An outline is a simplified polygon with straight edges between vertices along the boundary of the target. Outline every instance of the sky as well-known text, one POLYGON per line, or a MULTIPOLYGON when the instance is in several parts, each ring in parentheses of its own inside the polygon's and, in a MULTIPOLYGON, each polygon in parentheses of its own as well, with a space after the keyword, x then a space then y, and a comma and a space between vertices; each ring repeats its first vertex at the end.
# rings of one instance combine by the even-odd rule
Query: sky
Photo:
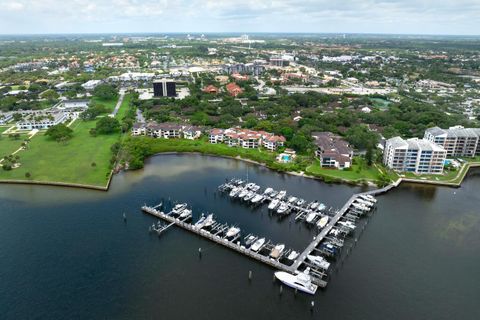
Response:
POLYGON ((188 32, 236 32, 349 33, 425 34, 460 35, 480 35, 480 0, 277 0, 273 1, 259 0, 0 0, 0 34, 73 33, 114 33, 147 32, 151 33, 188 32))

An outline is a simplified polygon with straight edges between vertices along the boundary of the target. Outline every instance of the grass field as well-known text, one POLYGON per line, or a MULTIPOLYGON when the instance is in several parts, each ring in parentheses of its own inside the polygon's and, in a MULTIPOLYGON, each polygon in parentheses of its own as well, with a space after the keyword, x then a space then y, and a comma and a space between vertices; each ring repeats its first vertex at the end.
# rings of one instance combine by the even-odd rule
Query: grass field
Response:
POLYGON ((90 101, 93 103, 99 104, 104 106, 111 112, 113 111, 118 100, 118 98, 107 100, 100 99, 96 97, 92 97, 90 101))
POLYGON ((120 134, 108 135, 102 135, 95 137, 90 136, 89 129, 95 126, 95 121, 86 122, 78 121, 73 124, 74 134, 73 138, 65 144, 58 143, 43 134, 40 134, 34 137, 29 144, 28 149, 19 153, 21 166, 20 168, 9 171, 0 170, 0 179, 6 179, 25 180, 25 174, 29 172, 32 180, 41 181, 61 182, 93 185, 98 186, 105 186, 107 180, 107 176, 110 171, 109 164, 111 153, 110 149, 111 145, 118 141, 120 134), (92 166, 93 162, 97 166, 92 166))
POLYGON ((131 100, 132 96, 130 94, 126 94, 122 103, 120 107, 116 116, 116 118, 120 121, 123 119, 127 112, 129 108, 129 104, 131 100))
POLYGON ((9 155, 18 149, 19 149, 23 141, 26 136, 27 135, 23 136, 17 140, 14 140, 10 138, 6 135, 2 135, 4 136, 0 136, 0 158, 2 158, 8 155, 9 155))
MULTIPOLYGON (((341 170, 324 168, 320 167, 320 162, 317 160, 310 166, 306 168, 306 173, 316 176, 326 178, 326 180, 332 179, 333 180, 342 180, 354 182, 369 181, 373 182, 377 182, 381 180, 382 174, 377 166, 367 166, 364 159, 360 158, 355 158, 355 162, 350 169, 346 170, 341 170)), ((394 180, 397 178, 395 174, 390 172, 385 171, 387 176, 392 180, 394 180)))

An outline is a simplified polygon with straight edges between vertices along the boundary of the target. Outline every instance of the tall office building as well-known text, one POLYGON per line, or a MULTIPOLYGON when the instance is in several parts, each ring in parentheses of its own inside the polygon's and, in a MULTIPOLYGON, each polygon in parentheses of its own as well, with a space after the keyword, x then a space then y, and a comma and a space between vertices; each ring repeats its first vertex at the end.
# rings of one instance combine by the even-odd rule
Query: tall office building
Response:
POLYGON ((153 81, 154 97, 175 97, 176 95, 176 84, 174 80, 168 79, 163 79, 161 80, 153 81))
POLYGON ((476 155, 480 155, 480 128, 465 128, 461 126, 457 126, 447 129, 442 129, 438 127, 429 128, 425 131, 424 138, 441 146, 447 151, 447 156, 456 157, 475 157, 476 155))
POLYGON ((447 152, 444 148, 428 140, 415 138, 405 140, 400 137, 395 137, 387 140, 384 151, 383 161, 386 166, 396 171, 403 172, 411 172, 419 174, 442 174, 447 152))

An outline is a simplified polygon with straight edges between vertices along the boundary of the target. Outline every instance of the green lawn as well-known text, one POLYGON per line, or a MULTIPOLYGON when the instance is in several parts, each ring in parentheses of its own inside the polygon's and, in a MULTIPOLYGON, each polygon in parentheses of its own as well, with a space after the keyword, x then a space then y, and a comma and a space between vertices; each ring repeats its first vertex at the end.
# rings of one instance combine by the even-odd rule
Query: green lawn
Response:
POLYGON ((92 97, 90 101, 92 103, 94 103, 102 105, 106 107, 109 111, 109 112, 113 112, 113 111, 118 100, 118 98, 107 100, 100 99, 96 97, 92 97))
POLYGON ((107 176, 110 172, 109 163, 111 157, 111 153, 110 149, 111 145, 118 141, 120 134, 108 135, 100 135, 96 137, 90 136, 89 129, 95 126, 95 121, 84 122, 79 120, 72 125, 74 132, 74 137, 65 144, 60 144, 47 137, 43 134, 39 134, 32 139, 27 150, 19 152, 21 167, 10 171, 6 171, 0 170, 0 179, 10 179, 25 180, 25 173, 29 172, 32 180, 41 181, 73 183, 84 184, 99 186, 105 186, 107 182, 107 176), (90 165, 94 162, 96 166, 90 165))
MULTIPOLYGON (((342 180, 354 182, 369 181, 374 182, 378 182, 382 179, 382 174, 376 166, 367 166, 364 159, 360 158, 355 158, 354 164, 352 165, 351 169, 343 170, 324 168, 320 167, 320 160, 315 160, 314 164, 306 168, 306 173, 316 176, 326 178, 326 180, 332 179, 333 180, 342 180)), ((387 177, 391 180, 396 180, 397 176, 393 173, 385 171, 387 177)))
POLYGON ((23 141, 26 137, 26 135, 22 135, 18 140, 14 140, 8 137, 8 135, 2 135, 4 136, 0 136, 0 158, 2 158, 8 155, 9 155, 18 149, 21 145, 23 141))
POLYGON ((120 107, 116 116, 116 118, 120 121, 124 118, 129 108, 129 104, 131 100, 132 97, 131 94, 126 94, 122 103, 120 107))

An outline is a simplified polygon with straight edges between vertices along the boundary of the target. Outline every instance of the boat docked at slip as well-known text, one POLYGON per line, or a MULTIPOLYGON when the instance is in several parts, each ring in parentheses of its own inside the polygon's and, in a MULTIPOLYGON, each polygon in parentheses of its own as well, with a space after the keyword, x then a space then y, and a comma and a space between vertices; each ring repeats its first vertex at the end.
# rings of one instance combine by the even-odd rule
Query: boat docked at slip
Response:
POLYGON ((320 203, 317 207, 317 211, 322 211, 326 209, 326 205, 322 203, 320 203))
POLYGON ((305 204, 305 200, 303 199, 298 199, 298 201, 296 203, 297 206, 301 206, 305 204))
POLYGON ((242 199, 243 198, 250 192, 247 188, 244 188, 239 192, 238 197, 238 198, 242 199))
POLYGON ((327 271, 330 266, 330 263, 320 256, 311 255, 307 255, 307 259, 314 264, 314 265, 323 269, 327 271))
POLYGON ((191 217, 192 215, 192 210, 186 208, 180 213, 179 218, 180 219, 187 219, 191 217))
POLYGON ((252 200, 255 195, 256 197, 256 195, 253 191, 249 191, 251 192, 248 192, 246 196, 242 199, 245 201, 247 201, 247 202, 252 200))
POLYGON ((346 227, 352 230, 354 230, 356 228, 355 224, 348 220, 346 221, 338 221, 338 224, 342 226, 346 227))
POLYGON ((264 195, 270 195, 274 190, 273 188, 269 187, 265 189, 267 190, 264 191, 264 195))
POLYGON ((288 203, 292 204, 297 203, 295 202, 299 199, 298 198, 294 196, 290 196, 287 201, 288 203))
POLYGON ((311 278, 309 274, 309 267, 305 271, 295 275, 285 272, 281 271, 275 272, 275 277, 280 281, 286 285, 290 287, 309 294, 315 294, 318 288, 318 286, 312 283, 311 278))
POLYGON ((177 215, 181 213, 185 208, 186 210, 187 205, 186 203, 182 203, 180 204, 176 204, 172 210, 171 213, 173 215, 177 215))
POLYGON ((206 219, 205 215, 202 213, 200 218, 199 219, 194 225, 195 228, 201 229, 204 225, 204 223, 206 219))
POLYGON ((322 218, 318 220, 317 225, 318 228, 323 229, 325 227, 329 220, 329 217, 327 216, 323 216, 322 218))
POLYGON ((257 252, 261 249, 265 242, 265 238, 260 238, 255 241, 250 248, 252 251, 257 252))
POLYGON ((370 195, 360 194, 359 197, 363 199, 371 202, 376 203, 377 201, 374 197, 370 195))
POLYGON ((249 235, 245 240, 245 245, 248 246, 252 245, 258 238, 257 237, 253 235, 249 235))
POLYGON ((291 251, 287 257, 288 260, 293 261, 299 256, 299 253, 295 251, 291 251))
POLYGON ((254 204, 262 202, 265 198, 263 195, 258 194, 254 196, 251 200, 252 203, 254 204))
POLYGON ((313 201, 315 202, 310 203, 309 208, 313 210, 314 210, 318 207, 319 203, 317 201, 313 201))
POLYGON ((314 211, 310 211, 312 212, 308 213, 305 219, 306 222, 309 223, 313 223, 317 215, 318 214, 314 211))
POLYGON ((285 248, 285 245, 283 244, 278 244, 271 250, 270 255, 270 257, 274 259, 278 259, 283 252, 285 248))
POLYGON ((288 212, 289 208, 289 207, 288 203, 284 202, 280 202, 280 204, 277 209, 277 213, 280 214, 286 214, 288 212))
POLYGON ((240 228, 236 227, 230 227, 227 231, 225 237, 225 238, 230 239, 235 238, 240 232, 240 228))
POLYGON ((280 201, 281 200, 275 199, 273 200, 272 200, 268 206, 269 211, 270 210, 273 210, 279 205, 280 201))
POLYGON ((276 198, 280 200, 284 198, 286 196, 286 192, 287 191, 283 190, 279 192, 278 193, 276 197, 276 198))
POLYGON ((242 188, 240 187, 236 187, 234 188, 230 191, 229 196, 233 198, 237 196, 238 196, 238 195, 242 190, 242 188))
POLYGON ((213 214, 209 214, 206 218, 202 225, 198 228, 208 228, 212 226, 215 222, 213 214))
POLYGON ((269 195, 271 198, 275 198, 277 196, 279 192, 275 190, 271 191, 269 195))

